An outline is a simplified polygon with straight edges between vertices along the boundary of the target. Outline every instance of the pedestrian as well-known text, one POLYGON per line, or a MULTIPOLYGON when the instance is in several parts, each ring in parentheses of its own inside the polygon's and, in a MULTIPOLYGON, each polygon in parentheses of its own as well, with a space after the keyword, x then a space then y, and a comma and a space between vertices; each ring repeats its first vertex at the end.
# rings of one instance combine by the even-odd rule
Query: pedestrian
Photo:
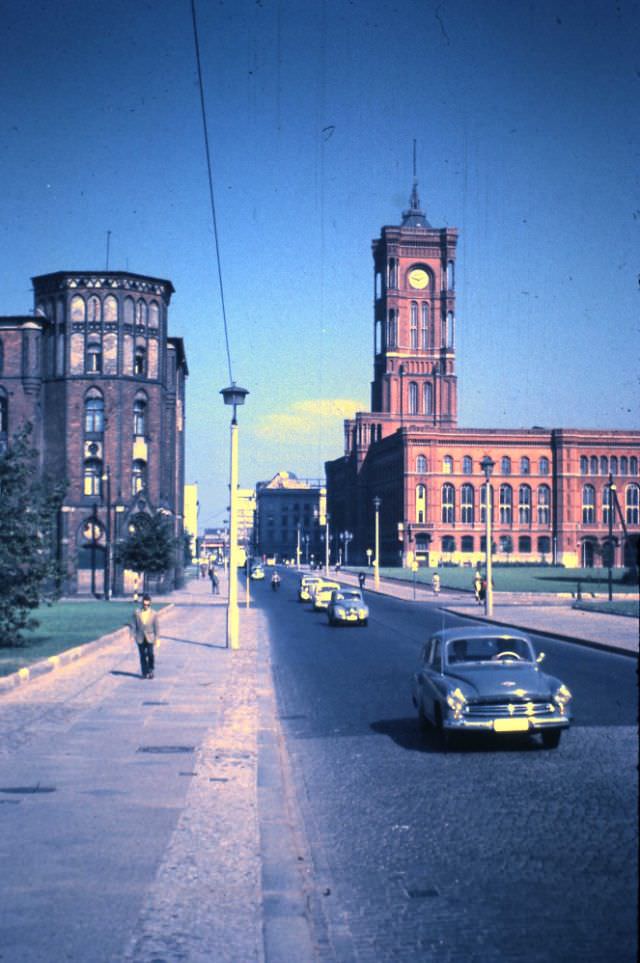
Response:
POLYGON ((479 599, 478 597, 479 604, 483 604, 486 598, 487 585, 487 581, 485 577, 481 577, 481 583, 479 593, 479 599))
POLYGON ((366 579, 365 573, 361 571, 358 575, 358 579, 359 585, 361 592, 364 588, 365 582, 365 577, 366 579))
POLYGON ((214 567, 210 567, 209 576, 211 581, 212 593, 215 595, 219 594, 219 582, 214 567))
POLYGON ((474 594, 476 602, 481 605, 482 577, 480 571, 476 570, 473 581, 474 594))
POLYGON ((440 576, 436 571, 432 578, 432 586, 434 594, 438 595, 440 591, 440 576))
POLYGON ((142 597, 142 608, 134 610, 130 625, 139 653, 142 678, 153 678, 155 662, 154 653, 154 647, 158 640, 158 617, 156 612, 151 609, 151 597, 145 593, 142 597))

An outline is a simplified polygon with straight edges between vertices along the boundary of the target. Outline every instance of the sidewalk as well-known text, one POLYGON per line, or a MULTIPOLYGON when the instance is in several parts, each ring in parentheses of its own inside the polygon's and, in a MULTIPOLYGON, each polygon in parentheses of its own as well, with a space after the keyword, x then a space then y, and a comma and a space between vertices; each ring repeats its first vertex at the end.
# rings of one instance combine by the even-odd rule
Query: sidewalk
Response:
MULTIPOLYGON (((476 620, 498 625, 515 627, 529 632, 556 636, 565 640, 628 655, 639 655, 639 629, 637 619, 589 612, 572 608, 570 599, 547 596, 494 592, 494 616, 488 619, 470 593, 442 590, 437 598, 431 588, 418 583, 415 588, 411 582, 381 578, 378 592, 398 598, 437 604, 447 611, 476 620)), ((338 576, 340 580, 350 584, 357 584, 357 575, 341 571, 338 576)), ((375 592, 373 576, 369 569, 365 585, 365 593, 375 592)))

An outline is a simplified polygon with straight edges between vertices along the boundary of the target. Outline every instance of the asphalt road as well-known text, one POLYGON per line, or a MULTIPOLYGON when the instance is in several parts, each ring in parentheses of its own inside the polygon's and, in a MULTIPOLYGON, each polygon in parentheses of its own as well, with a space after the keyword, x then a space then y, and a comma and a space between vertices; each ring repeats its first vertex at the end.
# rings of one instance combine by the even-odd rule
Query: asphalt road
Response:
POLYGON ((547 655, 545 670, 566 682, 574 694, 574 723, 557 750, 543 750, 535 741, 510 743, 481 739, 445 754, 432 736, 420 734, 410 696, 410 682, 422 641, 432 629, 466 622, 439 610, 436 602, 412 604, 369 594, 371 615, 368 627, 329 628, 325 616, 296 601, 296 573, 284 573, 280 592, 272 592, 267 581, 254 585, 254 601, 269 614, 278 700, 316 871, 325 882, 324 909, 337 958, 379 961, 595 961, 636 960, 637 834, 637 684, 635 660, 547 638, 533 640, 547 655))

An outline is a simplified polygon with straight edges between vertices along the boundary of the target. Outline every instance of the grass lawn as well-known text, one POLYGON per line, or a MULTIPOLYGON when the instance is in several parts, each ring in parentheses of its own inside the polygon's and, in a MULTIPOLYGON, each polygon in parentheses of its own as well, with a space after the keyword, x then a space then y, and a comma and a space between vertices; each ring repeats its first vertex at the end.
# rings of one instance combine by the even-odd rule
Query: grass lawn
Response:
MULTIPOLYGON (((25 645, 15 648, 0 648, 0 676, 5 676, 40 660, 94 640, 125 625, 130 619, 134 606, 134 602, 104 601, 61 601, 49 607, 41 607, 33 613, 40 623, 37 629, 25 634, 25 645)), ((158 610, 164 606, 158 604, 153 607, 158 610)))
MULTIPOLYGON (((493 565, 493 583, 496 591, 533 593, 574 594, 580 581, 582 596, 588 596, 594 593, 601 595, 607 592, 607 569, 572 569, 550 566, 499 566, 493 565)), ((469 567, 445 567, 436 568, 420 568, 416 574, 418 583, 431 584, 432 575, 437 571, 441 580, 441 587, 471 591, 475 568, 469 567)), ((637 596, 638 587, 632 583, 621 583, 625 569, 618 568, 613 570, 613 592, 637 596)), ((380 576, 411 581, 414 575, 409 569, 380 567, 380 576)), ((372 583, 373 569, 362 567, 362 569, 352 568, 356 572, 361 570, 367 572, 367 582, 372 583)))

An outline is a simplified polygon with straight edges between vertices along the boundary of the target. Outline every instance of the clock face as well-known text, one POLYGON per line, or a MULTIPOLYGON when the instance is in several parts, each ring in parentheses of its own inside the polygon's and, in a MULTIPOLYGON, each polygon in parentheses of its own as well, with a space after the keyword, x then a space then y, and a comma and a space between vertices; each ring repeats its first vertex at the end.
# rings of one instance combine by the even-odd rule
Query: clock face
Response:
POLYGON ((420 268, 416 268, 411 270, 408 277, 410 286, 415 289, 423 290, 429 283, 429 277, 426 271, 420 268))

